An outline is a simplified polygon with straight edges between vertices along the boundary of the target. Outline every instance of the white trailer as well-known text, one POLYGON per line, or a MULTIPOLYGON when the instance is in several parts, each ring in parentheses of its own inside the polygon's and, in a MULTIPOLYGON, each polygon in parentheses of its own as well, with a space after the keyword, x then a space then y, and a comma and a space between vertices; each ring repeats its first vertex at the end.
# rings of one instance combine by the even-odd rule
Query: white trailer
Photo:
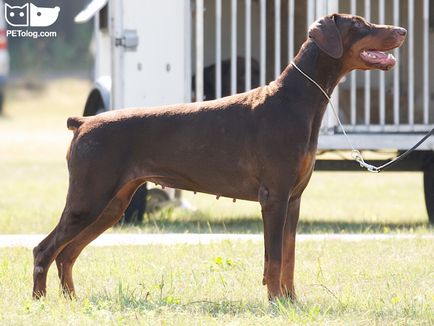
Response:
MULTIPOLYGON (((408 31, 407 41, 402 48, 393 51, 399 62, 392 72, 386 73, 380 71, 352 72, 336 89, 332 98, 346 129, 357 148, 366 151, 386 152, 393 156, 408 149, 434 127, 434 76, 434 64, 430 64, 434 50, 434 5, 427 0, 327 0, 127 0, 94 0, 76 18, 76 22, 84 22, 94 17, 95 31, 95 85, 87 101, 83 115, 93 115, 103 111, 133 106, 151 106, 215 98, 264 85, 278 76, 306 38, 308 26, 318 17, 335 12, 344 12, 361 15, 374 22, 404 26, 408 31)), ((431 137, 414 153, 392 169, 403 171, 423 171, 425 196, 430 221, 434 223, 434 137, 431 137)), ((320 152, 346 151, 351 150, 333 114, 328 110, 324 118, 319 144, 320 152)), ((352 161, 339 159, 319 159, 315 169, 326 170, 358 170, 358 165, 352 161)), ((379 164, 383 161, 377 159, 374 163, 379 164)))

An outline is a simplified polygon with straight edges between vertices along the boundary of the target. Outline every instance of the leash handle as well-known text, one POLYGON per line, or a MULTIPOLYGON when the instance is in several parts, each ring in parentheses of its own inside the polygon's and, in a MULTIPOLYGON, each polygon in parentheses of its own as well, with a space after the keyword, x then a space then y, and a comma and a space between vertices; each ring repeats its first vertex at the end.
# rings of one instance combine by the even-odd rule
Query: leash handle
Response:
POLYGON ((359 163, 361 167, 366 169, 370 172, 374 173, 378 173, 393 164, 403 159, 416 149, 431 136, 434 132, 434 128, 428 133, 418 142, 411 148, 405 152, 386 163, 382 165, 377 167, 373 165, 366 163, 361 152, 354 147, 349 137, 346 132, 344 127, 331 100, 330 96, 326 92, 318 83, 305 73, 292 61, 289 63, 296 68, 299 72, 316 86, 323 94, 327 99, 331 107, 335 117, 348 143, 352 150, 351 155, 354 160, 359 163))

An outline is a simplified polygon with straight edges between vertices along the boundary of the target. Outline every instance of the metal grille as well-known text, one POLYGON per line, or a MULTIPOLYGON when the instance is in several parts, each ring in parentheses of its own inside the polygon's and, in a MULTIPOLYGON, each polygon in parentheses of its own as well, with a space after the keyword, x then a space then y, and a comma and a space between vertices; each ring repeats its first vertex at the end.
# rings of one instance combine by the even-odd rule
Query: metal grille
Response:
MULTIPOLYGON (((434 122, 434 83, 430 83, 434 75, 434 65, 430 65, 429 55, 434 51, 434 29, 430 27, 430 0, 327 0, 193 0, 192 5, 193 56, 195 81, 195 99, 199 101, 247 90, 275 79, 293 57, 306 37, 308 27, 314 20, 329 13, 344 12, 360 15, 373 22, 407 27, 408 36, 404 46, 393 51, 398 63, 392 71, 387 73, 380 71, 355 71, 346 77, 335 90, 332 98, 346 127, 350 133, 416 133, 431 130, 434 122), (207 96, 212 88, 213 97, 207 96), (229 65, 231 69, 224 69, 229 65)), ((332 113, 328 110, 323 121, 322 133, 328 135, 340 133, 332 113)))

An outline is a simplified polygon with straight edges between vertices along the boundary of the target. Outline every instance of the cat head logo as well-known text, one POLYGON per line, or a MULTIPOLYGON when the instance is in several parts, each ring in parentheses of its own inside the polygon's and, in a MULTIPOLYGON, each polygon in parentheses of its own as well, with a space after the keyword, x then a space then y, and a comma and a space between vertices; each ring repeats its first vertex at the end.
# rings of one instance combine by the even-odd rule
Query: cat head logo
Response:
POLYGON ((22 6, 11 6, 6 3, 5 6, 5 18, 8 24, 12 26, 20 27, 24 26, 39 27, 44 27, 49 26, 55 23, 59 15, 60 9, 57 5, 55 8, 38 7, 32 4, 33 3, 28 3, 22 6))

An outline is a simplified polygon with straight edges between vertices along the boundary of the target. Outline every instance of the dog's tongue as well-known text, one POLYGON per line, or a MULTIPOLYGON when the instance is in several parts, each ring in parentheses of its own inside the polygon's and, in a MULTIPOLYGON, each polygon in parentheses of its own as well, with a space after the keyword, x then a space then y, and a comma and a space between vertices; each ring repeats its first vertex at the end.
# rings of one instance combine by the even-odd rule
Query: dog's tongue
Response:
POLYGON ((362 58, 366 61, 372 63, 377 63, 387 65, 393 65, 397 62, 396 61, 393 55, 389 53, 389 54, 386 53, 381 51, 371 50, 365 50, 361 52, 361 54, 362 58))

